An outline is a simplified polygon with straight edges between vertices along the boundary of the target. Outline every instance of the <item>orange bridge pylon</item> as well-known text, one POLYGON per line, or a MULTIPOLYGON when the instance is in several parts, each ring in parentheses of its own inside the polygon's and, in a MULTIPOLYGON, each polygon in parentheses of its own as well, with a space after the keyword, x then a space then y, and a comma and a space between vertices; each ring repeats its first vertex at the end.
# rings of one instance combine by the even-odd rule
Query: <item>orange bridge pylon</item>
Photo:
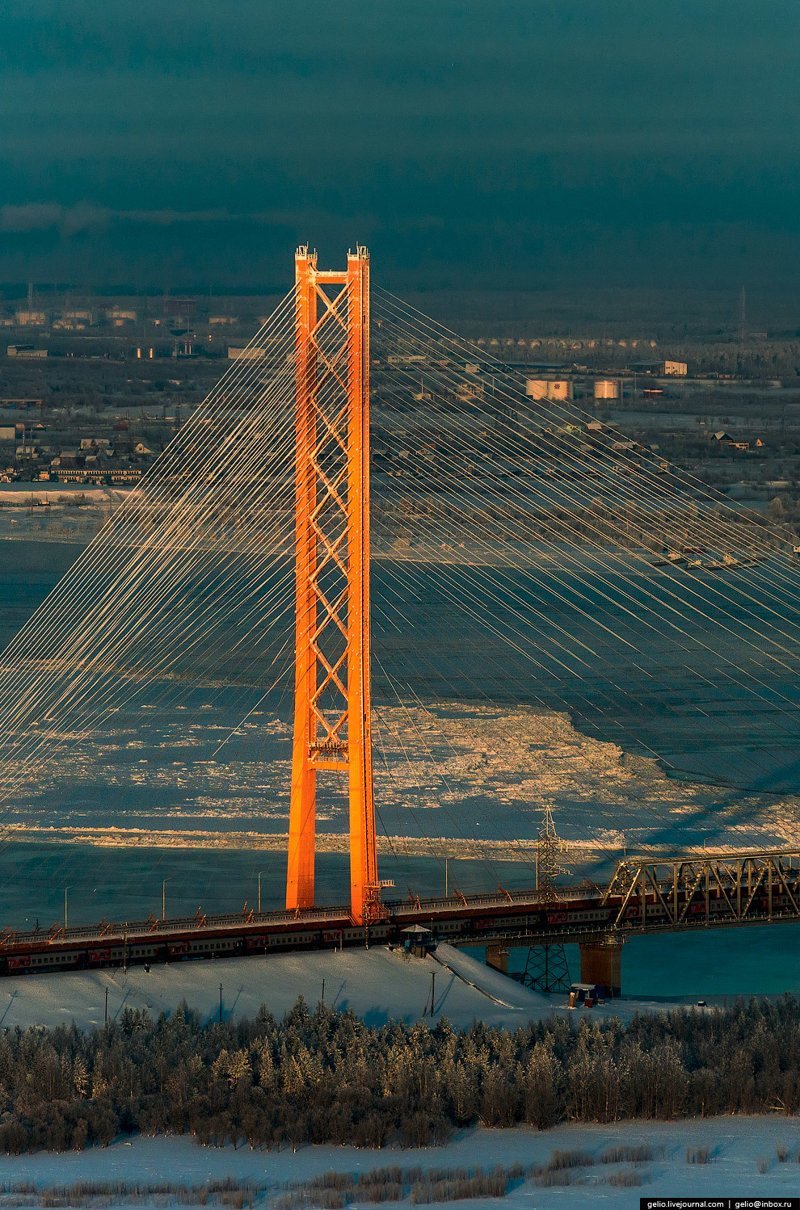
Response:
POLYGON ((296 523, 295 703, 286 907, 291 910, 313 907, 317 774, 346 775, 349 797, 351 912, 355 923, 367 922, 380 912, 373 791, 370 680, 369 385, 369 257, 364 247, 348 255, 346 271, 318 271, 316 254, 301 246, 296 253, 296 422, 295 497, 296 523))

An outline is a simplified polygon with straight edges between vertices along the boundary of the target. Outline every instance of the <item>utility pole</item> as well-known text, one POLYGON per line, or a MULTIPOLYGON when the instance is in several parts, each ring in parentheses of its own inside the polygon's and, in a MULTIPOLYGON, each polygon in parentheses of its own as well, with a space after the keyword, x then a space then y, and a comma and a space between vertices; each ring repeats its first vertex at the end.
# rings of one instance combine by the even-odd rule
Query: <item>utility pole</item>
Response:
POLYGON ((436 975, 435 971, 431 971, 431 1000, 430 1015, 433 1016, 435 1011, 435 981, 436 975))
POLYGON ((161 917, 162 923, 166 920, 166 886, 168 879, 164 879, 162 882, 162 906, 161 917))
POLYGON ((445 854, 445 898, 449 898, 449 857, 445 854))
POLYGON ((223 1018, 223 985, 221 982, 219 985, 219 1024, 222 1024, 223 1018))
POLYGON ((263 872, 259 871, 257 877, 257 910, 258 914, 261 914, 262 907, 261 890, 261 885, 262 873, 263 872))
POLYGON ((106 985, 105 992, 105 1006, 104 1023, 106 1027, 108 1023, 108 1000, 109 990, 106 985))
POLYGON ((322 983, 321 1000, 321 1004, 324 1005, 325 1001, 325 980, 323 977, 322 983))
POLYGON ((64 933, 66 934, 68 927, 68 894, 70 887, 68 886, 64 888, 64 933))

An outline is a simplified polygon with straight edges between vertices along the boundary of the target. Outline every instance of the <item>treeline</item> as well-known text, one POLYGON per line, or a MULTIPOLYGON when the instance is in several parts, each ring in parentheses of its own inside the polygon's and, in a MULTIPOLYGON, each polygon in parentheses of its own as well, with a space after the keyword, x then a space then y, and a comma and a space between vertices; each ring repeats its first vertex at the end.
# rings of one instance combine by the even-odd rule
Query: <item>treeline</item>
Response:
POLYGON ((302 1000, 279 1022, 263 1008, 254 1020, 205 1024, 184 1005, 168 1019, 126 1009, 118 1021, 88 1034, 72 1027, 7 1031, 0 1037, 0 1151, 18 1153, 40 1149, 78 1149, 136 1132, 190 1134, 203 1143, 274 1147, 310 1143, 419 1146, 444 1142, 454 1128, 477 1124, 499 1128, 525 1123, 542 1130, 562 1121, 611 1122, 626 1118, 664 1119, 725 1113, 796 1112, 800 1109, 800 1000, 788 996, 775 1002, 748 1002, 727 1010, 693 1010, 637 1017, 628 1025, 582 1017, 576 1029, 566 1018, 526 1025, 512 1032, 478 1023, 460 1033, 443 1020, 431 1028, 425 1023, 368 1028, 358 1017, 321 1006, 310 1012, 302 1000))

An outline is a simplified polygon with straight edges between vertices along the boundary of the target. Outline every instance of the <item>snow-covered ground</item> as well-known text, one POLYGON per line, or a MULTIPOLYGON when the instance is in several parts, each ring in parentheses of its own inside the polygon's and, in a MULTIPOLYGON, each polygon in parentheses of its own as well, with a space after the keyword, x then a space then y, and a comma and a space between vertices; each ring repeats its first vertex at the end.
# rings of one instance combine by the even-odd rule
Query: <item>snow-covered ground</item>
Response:
MULTIPOLYGON (((4 979, 0 984, 0 1027, 52 1026, 74 1022, 82 1029, 104 1024, 106 988, 109 1019, 116 1019, 126 1008, 147 1010, 153 1015, 172 1012, 183 999, 205 1019, 218 1017, 221 985, 225 1020, 253 1017, 263 1003, 279 1018, 302 996, 313 1007, 324 996, 326 1004, 353 1011, 370 1025, 380 1025, 391 1019, 412 1022, 424 1018, 433 1023, 444 1017, 457 1027, 468 1027, 475 1019, 510 1027, 557 1013, 575 1014, 566 1008, 566 995, 538 995, 465 953, 441 944, 437 952, 438 960, 413 958, 384 947, 181 963, 130 968, 126 973, 116 968, 100 971, 29 975, 4 979), (429 1012, 432 991, 435 998, 434 1013, 429 1012)), ((662 1011, 668 1004, 622 999, 584 1012, 628 1018, 636 1011, 662 1011)))
POLYGON ((0 1025, 7 1027, 41 1024, 49 1027, 74 1021, 83 1029, 104 1023, 106 987, 110 1020, 127 1008, 145 1008, 153 1015, 174 1010, 183 999, 204 1018, 217 1018, 221 983, 224 1019, 253 1017, 263 1003, 277 1016, 283 1015, 301 995, 313 1007, 324 996, 326 1004, 353 1011, 371 1024, 379 1025, 391 1018, 411 1022, 424 1016, 435 1021, 445 1016, 457 1026, 468 1026, 476 1017, 497 1025, 538 1018, 554 1010, 548 998, 533 993, 469 957, 451 950, 447 955, 465 979, 429 959, 414 959, 380 948, 154 965, 148 974, 143 967, 99 971, 33 975, 6 979, 0 985, 0 1025), (431 990, 435 995, 435 1014, 430 1016, 431 990))
POLYGON ((469 1203, 470 1207, 508 1205, 510 1209, 567 1210, 586 1205, 623 1210, 638 1208, 640 1197, 737 1196, 796 1196, 800 1187, 800 1166, 797 1161, 800 1129, 794 1120, 777 1116, 719 1118, 671 1123, 623 1123, 612 1126, 563 1126, 541 1133, 526 1129, 461 1131, 445 1147, 416 1150, 390 1149, 371 1151, 323 1146, 273 1152, 200 1147, 189 1139, 141 1138, 79 1153, 0 1157, 0 1183, 33 1182, 42 1190, 83 1181, 120 1181, 143 1186, 165 1182, 190 1187, 230 1178, 277 1190, 331 1171, 354 1174, 394 1165, 402 1167, 490 1169, 496 1165, 545 1165, 555 1150, 585 1149, 598 1161, 607 1147, 647 1145, 655 1158, 636 1165, 626 1162, 573 1168, 570 1186, 544 1188, 530 1180, 516 1181, 504 1201, 478 1199, 469 1203), (641 1186, 616 1189, 607 1179, 620 1172, 639 1174, 641 1186), (687 1153, 705 1148, 710 1155, 707 1163, 689 1163, 687 1153), (785 1147, 789 1158, 780 1163, 777 1149, 785 1147))

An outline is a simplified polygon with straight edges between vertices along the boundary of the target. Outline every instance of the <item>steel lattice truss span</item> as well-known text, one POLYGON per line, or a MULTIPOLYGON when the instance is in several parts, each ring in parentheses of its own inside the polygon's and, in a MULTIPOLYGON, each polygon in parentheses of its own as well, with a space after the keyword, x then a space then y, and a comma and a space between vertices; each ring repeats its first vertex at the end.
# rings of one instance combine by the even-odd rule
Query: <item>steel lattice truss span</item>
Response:
POLYGON ((700 921, 705 924, 724 922, 729 924, 771 920, 775 917, 800 917, 800 859, 797 852, 780 850, 775 852, 646 859, 627 859, 619 864, 603 898, 604 904, 615 904, 615 909, 608 921, 616 928, 625 925, 646 929, 656 922, 660 928, 676 929, 700 921))

